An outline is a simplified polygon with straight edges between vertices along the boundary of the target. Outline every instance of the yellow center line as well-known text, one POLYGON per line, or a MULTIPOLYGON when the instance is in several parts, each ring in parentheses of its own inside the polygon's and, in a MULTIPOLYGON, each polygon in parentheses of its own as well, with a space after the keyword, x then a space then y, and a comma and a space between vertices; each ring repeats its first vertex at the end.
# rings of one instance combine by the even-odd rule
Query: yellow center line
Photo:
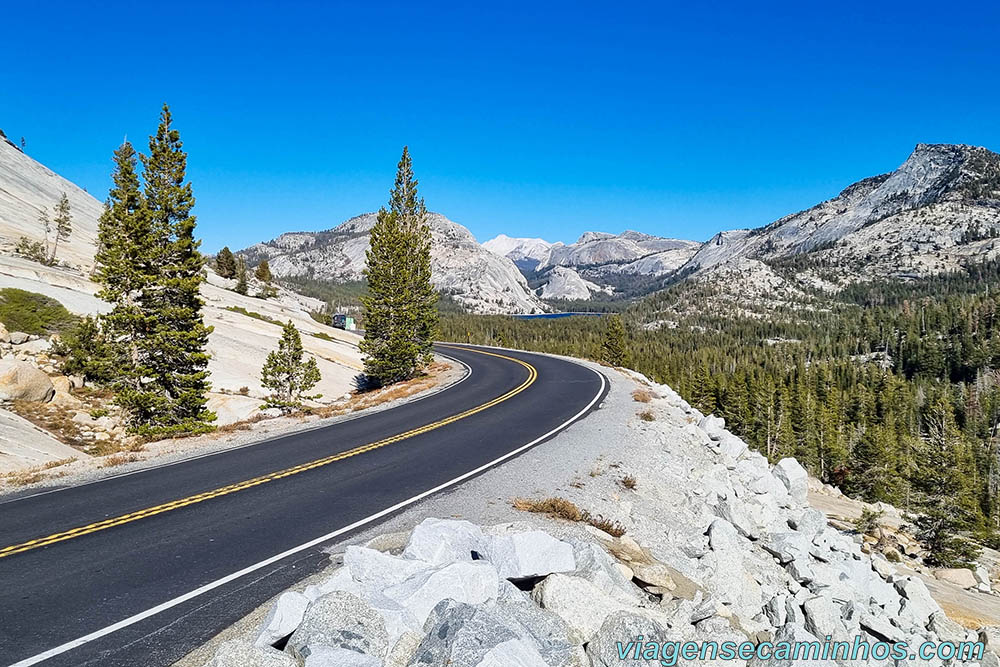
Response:
POLYGON ((538 378, 537 370, 530 364, 519 359, 491 352, 466 348, 451 348, 466 350, 515 362, 528 369, 528 378, 519 386, 498 397, 460 413, 420 427, 339 453, 278 471, 148 508, 13 545, 0 549, 0 559, 9 556, 107 529, 241 491, 321 467, 384 447, 442 427, 473 415, 497 405, 524 391, 538 378))

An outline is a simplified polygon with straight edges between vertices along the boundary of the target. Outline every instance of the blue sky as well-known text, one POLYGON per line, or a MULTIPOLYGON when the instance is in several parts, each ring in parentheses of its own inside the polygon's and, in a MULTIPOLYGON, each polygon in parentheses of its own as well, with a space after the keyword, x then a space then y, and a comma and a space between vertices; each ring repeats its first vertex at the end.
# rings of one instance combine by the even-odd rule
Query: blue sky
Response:
POLYGON ((760 225, 828 198, 855 180, 896 168, 918 142, 970 143, 1000 149, 1000 3, 681 3, 535 2, 531 3, 419 2, 395 3, 55 3, 7 3, 2 12, 0 127, 13 137, 25 136, 29 154, 103 199, 108 188, 111 152, 126 134, 139 148, 154 129, 160 102, 170 103, 187 149, 204 249, 237 248, 292 230, 326 229, 357 213, 375 209, 386 200, 401 147, 408 143, 428 206, 469 227, 481 241, 500 233, 571 241, 585 230, 631 230, 703 240, 721 229, 760 225))

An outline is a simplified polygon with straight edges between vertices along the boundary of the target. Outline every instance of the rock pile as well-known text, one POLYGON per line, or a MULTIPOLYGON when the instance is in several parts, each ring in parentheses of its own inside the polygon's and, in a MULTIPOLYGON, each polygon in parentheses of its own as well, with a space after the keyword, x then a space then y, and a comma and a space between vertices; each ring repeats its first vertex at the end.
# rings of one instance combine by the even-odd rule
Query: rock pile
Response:
MULTIPOLYGON (((279 597, 254 636, 223 643, 208 664, 214 667, 259 665, 321 667, 326 665, 504 667, 647 665, 660 662, 621 655, 621 642, 727 642, 828 641, 907 642, 913 650, 925 642, 976 642, 980 637, 947 618, 919 578, 902 574, 884 556, 863 552, 861 536, 831 528, 822 513, 807 506, 808 476, 794 459, 785 459, 773 466, 726 430, 723 420, 699 414, 667 387, 655 385, 657 420, 636 425, 658 458, 643 460, 637 484, 627 501, 617 500, 626 534, 615 538, 594 528, 545 519, 481 527, 465 521, 428 519, 416 526, 402 548, 384 552, 371 547, 391 547, 392 539, 347 547, 341 568, 319 583, 279 597)), ((722 664, 754 667, 817 664, 907 666, 944 664, 917 660, 751 660, 692 660, 678 664, 722 664)), ((951 665, 999 665, 990 651, 981 662, 949 661, 951 665)), ((988 646, 996 650, 1000 643, 985 631, 988 646)))

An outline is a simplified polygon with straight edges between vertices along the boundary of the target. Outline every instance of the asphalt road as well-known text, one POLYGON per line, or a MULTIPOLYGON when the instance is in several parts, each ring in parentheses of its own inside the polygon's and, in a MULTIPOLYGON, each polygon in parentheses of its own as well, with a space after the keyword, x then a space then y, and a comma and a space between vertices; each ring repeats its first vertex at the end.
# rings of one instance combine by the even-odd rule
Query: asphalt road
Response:
POLYGON ((607 387, 606 379, 585 366, 529 353, 450 346, 438 350, 467 364, 472 374, 456 386, 427 398, 367 416, 179 463, 0 503, 0 665, 82 665, 155 667, 169 665, 271 597, 325 566, 327 559, 320 549, 404 507, 541 442, 597 406, 607 387))

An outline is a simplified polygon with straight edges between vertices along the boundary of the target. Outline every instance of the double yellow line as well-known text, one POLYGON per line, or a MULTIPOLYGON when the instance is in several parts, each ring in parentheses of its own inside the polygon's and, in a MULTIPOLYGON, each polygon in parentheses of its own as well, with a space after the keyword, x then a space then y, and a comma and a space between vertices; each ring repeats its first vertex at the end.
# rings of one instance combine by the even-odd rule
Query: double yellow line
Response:
POLYGON ((0 558, 6 557, 100 531, 231 494, 321 467, 384 447, 442 427, 481 412, 507 400, 527 389, 538 378, 537 370, 530 364, 519 359, 483 350, 474 350, 467 348, 452 348, 466 350, 515 362, 528 370, 528 377, 521 385, 492 400, 447 418, 374 442, 356 447, 350 450, 285 469, 152 507, 6 547, 0 549, 0 558))

